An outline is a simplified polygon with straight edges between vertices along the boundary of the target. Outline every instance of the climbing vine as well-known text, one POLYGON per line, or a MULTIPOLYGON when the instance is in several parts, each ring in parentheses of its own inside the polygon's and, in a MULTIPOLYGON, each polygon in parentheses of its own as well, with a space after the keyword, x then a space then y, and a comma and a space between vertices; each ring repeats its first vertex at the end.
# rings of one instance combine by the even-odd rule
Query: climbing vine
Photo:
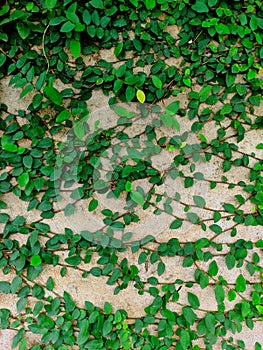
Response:
MULTIPOLYGON (((235 1, 205 0, 94 0, 83 2, 64 0, 15 1, 9 0, 0 6, 0 76, 2 83, 0 101, 0 221, 1 225, 0 258, 1 275, 0 292, 15 300, 15 308, 7 306, 0 309, 0 329, 14 332, 12 348, 37 350, 96 349, 135 349, 150 350, 247 349, 246 340, 241 336, 244 329, 253 330, 263 317, 262 253, 263 197, 262 116, 263 6, 260 0, 235 1), (87 299, 82 305, 68 290, 67 283, 59 289, 70 273, 76 273, 75 285, 94 279, 100 284, 102 295, 108 287, 113 297, 99 305, 87 299), (134 291, 140 303, 142 296, 149 302, 138 317, 131 317, 129 307, 121 309, 111 300, 116 294, 121 299, 127 289, 134 291), (16 110, 3 98, 5 89, 16 89, 26 108, 16 110), (214 309, 208 308, 202 294, 213 297, 214 309), (25 211, 18 216, 15 202, 25 204, 25 211), (54 224, 59 216, 64 226, 58 230, 54 224), (107 103, 95 108, 92 103, 105 99, 107 103), (55 278, 54 271, 59 271, 59 279, 55 278)), ((262 350, 262 343, 253 341, 254 350, 262 350)))

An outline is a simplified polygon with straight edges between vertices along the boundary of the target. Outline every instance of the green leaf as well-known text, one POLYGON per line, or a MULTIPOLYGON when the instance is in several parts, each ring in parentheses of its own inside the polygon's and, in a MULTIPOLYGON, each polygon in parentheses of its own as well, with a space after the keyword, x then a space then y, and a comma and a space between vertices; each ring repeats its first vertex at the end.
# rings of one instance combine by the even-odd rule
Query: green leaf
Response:
POLYGON ((42 264, 42 260, 40 256, 38 255, 33 255, 30 260, 30 265, 35 267, 40 265, 42 264))
POLYGON ((241 12, 239 19, 242 26, 244 26, 248 23, 246 14, 243 12, 241 12))
POLYGON ((37 90, 40 90, 43 86, 45 82, 46 78, 46 71, 43 71, 39 76, 36 82, 35 86, 37 90))
POLYGON ((111 332, 113 327, 112 323, 110 319, 106 319, 106 320, 103 325, 102 328, 102 333, 103 337, 105 337, 111 332))
POLYGON ((205 317, 205 323, 206 327, 210 333, 214 334, 216 322, 215 316, 211 313, 207 313, 205 317))
POLYGON ((19 330, 14 337, 12 341, 12 345, 11 348, 13 349, 17 347, 25 333, 25 330, 23 328, 19 329, 19 330))
POLYGON ((23 40, 24 40, 29 36, 30 32, 30 28, 28 24, 23 22, 18 22, 16 25, 16 26, 18 33, 23 40))
POLYGON ((55 8, 56 4, 57 4, 57 0, 45 0, 45 7, 49 10, 53 10, 51 9, 55 8))
POLYGON ((239 275, 236 280, 236 286, 235 290, 238 292, 244 292, 246 289, 246 281, 242 274, 239 274, 239 275))
POLYGON ((181 227, 183 223, 184 222, 180 219, 179 218, 175 219, 172 223, 171 222, 170 229, 177 229, 181 227))
POLYGON ((192 326, 196 320, 197 318, 197 316, 189 306, 185 306, 184 308, 183 306, 182 313, 188 323, 192 326))
POLYGON ((60 31, 63 32, 67 33, 72 31, 75 27, 75 23, 74 25, 71 21, 68 21, 64 23, 61 28, 60 31))
POLYGON ((9 294, 10 292, 10 283, 5 281, 0 281, 0 291, 5 294, 9 294))
POLYGON ((131 118, 135 116, 135 113, 134 112, 130 112, 125 108, 123 106, 115 105, 113 106, 112 107, 115 112, 116 112, 118 116, 123 117, 131 118))
POLYGON ((122 43, 124 42, 120 42, 115 48, 114 51, 114 55, 118 58, 120 55, 123 49, 124 44, 122 43))
POLYGON ((188 212, 187 215, 187 217, 191 223, 196 224, 200 221, 200 219, 197 214, 192 212, 188 212))
POLYGON ((103 180, 97 180, 93 185, 94 190, 100 191, 103 190, 107 189, 109 186, 109 184, 103 180))
POLYGON ((46 286, 47 290, 52 291, 54 288, 55 283, 54 282, 53 278, 50 276, 47 281, 46 284, 46 286))
POLYGON ((59 123, 63 122, 69 119, 70 119, 70 113, 69 111, 65 109, 66 110, 61 111, 57 116, 56 118, 56 122, 59 123))
POLYGON ((208 0, 208 4, 211 9, 213 7, 217 4, 218 0, 217 0, 208 0))
POLYGON ((94 198, 90 201, 88 208, 89 213, 90 212, 95 210, 98 206, 98 200, 94 198))
POLYGON ((21 286, 22 284, 22 278, 19 276, 17 276, 12 280, 10 288, 12 294, 15 294, 21 286))
POLYGON ((33 157, 29 155, 27 157, 26 155, 23 159, 23 163, 26 168, 31 169, 32 167, 33 161, 33 157))
POLYGON ((73 56, 75 58, 79 57, 81 53, 81 45, 79 40, 71 39, 70 42, 70 49, 71 53, 73 56))
POLYGON ((137 8, 138 6, 138 0, 129 0, 131 3, 132 4, 137 8))
POLYGON ((128 241, 132 238, 133 234, 132 232, 126 232, 123 236, 123 241, 126 242, 128 241))
POLYGON ((213 224, 209 226, 210 230, 218 234, 221 234, 222 233, 222 229, 219 225, 215 224, 213 224))
POLYGON ((257 30, 258 26, 258 18, 254 15, 252 15, 250 21, 250 27, 252 30, 253 31, 257 30))
POLYGON ((17 179, 18 183, 20 187, 23 187, 27 185, 29 181, 29 175, 28 173, 24 173, 20 175, 17 179))
POLYGON ((179 101, 175 101, 171 103, 166 107, 166 112, 173 115, 177 113, 179 109, 180 103, 179 101))
POLYGON ((4 213, 0 213, 0 223, 4 223, 9 222, 7 221, 11 218, 10 217, 8 214, 4 213))
POLYGON ((198 309, 200 305, 200 304, 199 300, 197 296, 190 292, 187 292, 188 297, 188 301, 191 306, 194 309, 198 309))
POLYGON ((203 208, 206 204, 206 203, 203 197, 195 195, 193 197, 194 202, 198 207, 203 208))
POLYGON ((223 208, 228 212, 230 213, 234 213, 235 211, 236 210, 234 205, 227 203, 225 204, 223 204, 223 208))
POLYGON ((155 8, 156 6, 156 0, 146 0, 145 3, 147 10, 151 10, 155 8))
POLYGON ((230 30, 229 30, 228 26, 222 23, 219 23, 219 24, 215 26, 216 30, 218 34, 223 35, 230 34, 230 30))
POLYGON ((163 262, 159 262, 157 268, 158 277, 159 276, 161 276, 165 271, 165 264, 163 262))
POLYGON ((209 9, 205 3, 201 1, 197 1, 192 7, 192 9, 199 13, 205 13, 209 12, 209 9))
POLYGON ((132 183, 129 181, 127 181, 125 185, 125 191, 127 192, 131 192, 132 190, 132 183))
POLYGON ((234 290, 230 290, 228 293, 228 299, 230 302, 234 300, 235 300, 236 296, 236 294, 234 290))
POLYGON ((81 262, 81 257, 77 255, 76 256, 72 256, 65 259, 65 262, 69 264, 69 265, 76 266, 80 264, 81 262))
POLYGON ((45 86, 43 92, 44 90, 44 95, 54 103, 58 105, 61 105, 63 100, 63 96, 58 90, 51 86, 45 86))
POLYGON ((220 112, 223 116, 224 115, 231 113, 232 109, 232 105, 230 103, 226 103, 222 108, 220 112))
POLYGON ((105 302, 104 305, 104 310, 107 315, 111 314, 112 312, 112 307, 110 303, 109 302, 105 302))
POLYGON ((93 0, 88 3, 91 4, 94 8, 101 9, 103 10, 104 8, 104 4, 102 0, 93 0))
POLYGON ((131 102, 134 99, 135 95, 135 88, 131 86, 127 86, 125 95, 126 97, 127 102, 131 102))
POLYGON ((227 87, 229 87, 233 85, 235 81, 235 77, 237 76, 233 75, 232 75, 228 73, 227 73, 226 78, 226 83, 227 87))
POLYGON ((23 297, 22 297, 17 301, 16 305, 17 309, 18 314, 19 313, 23 310, 24 310, 27 304, 27 299, 23 297))
POLYGON ((217 261, 212 261, 209 266, 208 272, 209 276, 216 276, 218 272, 218 266, 216 262, 217 261))
POLYGON ((88 331, 89 325, 89 323, 87 319, 83 319, 78 322, 79 330, 78 339, 77 337, 78 346, 82 346, 86 343, 90 336, 88 331))
POLYGON ((10 310, 3 308, 1 309, 0 310, 0 328, 3 329, 7 329, 9 324, 9 322, 10 310))
POLYGON ((0 67, 5 63, 6 59, 6 55, 0 52, 0 67))
POLYGON ((136 191, 135 192, 131 192, 130 195, 132 200, 136 203, 142 206, 144 205, 144 198, 142 194, 140 192, 136 191))
POLYGON ((137 90, 136 95, 137 99, 140 103, 144 103, 146 98, 144 92, 141 90, 137 90))
POLYGON ((225 260, 227 267, 229 270, 234 268, 236 262, 236 258, 231 254, 228 253, 227 255, 226 253, 225 260))
POLYGON ((184 329, 181 329, 180 336, 180 341, 179 339, 182 349, 184 350, 189 349, 189 347, 191 340, 190 335, 188 331, 184 329))
POLYGON ((19 150, 18 149, 17 145, 9 143, 5 144, 2 146, 3 149, 11 153, 15 153, 19 150))
POLYGON ((110 227, 114 230, 118 231, 123 230, 125 226, 123 226, 125 225, 121 222, 115 221, 117 222, 112 223, 110 227))
POLYGON ((74 123, 73 127, 74 133, 80 141, 84 137, 85 133, 85 131, 84 126, 82 121, 77 121, 79 122, 74 123))
POLYGON ((69 293, 65 291, 64 290, 64 294, 63 296, 65 303, 65 311, 67 312, 71 312, 75 309, 76 305, 74 301, 72 299, 69 293))
POLYGON ((259 108, 262 98, 261 96, 257 96, 253 95, 248 98, 248 99, 251 104, 255 106, 258 106, 259 108))
POLYGON ((153 75, 152 77, 152 81, 155 86, 157 89, 161 89, 162 87, 162 82, 157 76, 153 75))

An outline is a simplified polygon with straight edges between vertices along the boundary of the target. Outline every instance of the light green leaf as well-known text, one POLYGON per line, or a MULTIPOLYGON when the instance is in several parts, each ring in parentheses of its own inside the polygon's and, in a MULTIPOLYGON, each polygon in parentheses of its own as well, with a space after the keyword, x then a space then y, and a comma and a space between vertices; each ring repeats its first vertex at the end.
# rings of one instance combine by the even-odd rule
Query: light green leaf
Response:
POLYGON ((175 101, 171 103, 166 107, 166 112, 173 115, 177 113, 179 109, 180 103, 179 101, 175 101))
POLYGON ((194 202, 198 207, 203 208, 206 204, 206 203, 203 197, 196 195, 194 195, 193 198, 194 202))
POLYGON ((56 4, 57 4, 57 0, 45 0, 45 7, 49 10, 53 10, 51 9, 55 8, 56 4))
POLYGON ((70 50, 74 58, 76 58, 80 56, 81 52, 81 45, 79 40, 71 39, 70 42, 70 50))
POLYGON ((131 192, 130 195, 133 201, 138 204, 142 206, 144 205, 144 198, 142 194, 140 192, 136 191, 137 192, 131 192))
POLYGON ((70 119, 70 113, 69 111, 65 109, 66 110, 61 111, 57 116, 56 118, 56 122, 59 123, 63 122, 69 119, 70 119))
POLYGON ((29 175, 28 173, 24 173, 20 175, 17 179, 18 183, 20 187, 23 187, 27 185, 29 181, 29 175))
POLYGON ((153 75, 152 77, 152 81, 155 86, 157 89, 161 89, 162 87, 162 82, 157 76, 153 75))
POLYGON ((145 3, 147 10, 151 10, 155 8, 156 4, 156 0, 146 0, 145 3))
POLYGON ((85 133, 85 131, 83 123, 80 121, 79 121, 75 123, 73 127, 74 133, 80 141, 84 137, 85 133))
POLYGON ((197 224, 200 220, 200 219, 196 213, 190 212, 188 214, 187 212, 187 217, 191 223, 192 222, 193 224, 197 224))
POLYGON ((127 181, 125 185, 125 191, 127 192, 131 192, 132 190, 132 183, 129 181, 127 181))
POLYGON ((30 265, 33 266, 38 266, 42 264, 42 260, 40 256, 38 255, 33 255, 30 260, 30 265))

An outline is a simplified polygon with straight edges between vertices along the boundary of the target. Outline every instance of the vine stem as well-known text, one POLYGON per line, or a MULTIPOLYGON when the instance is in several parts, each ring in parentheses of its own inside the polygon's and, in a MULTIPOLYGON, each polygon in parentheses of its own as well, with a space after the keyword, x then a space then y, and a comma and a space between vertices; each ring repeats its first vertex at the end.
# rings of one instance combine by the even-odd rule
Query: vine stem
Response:
POLYGON ((45 36, 47 31, 49 27, 49 24, 48 24, 43 33, 42 39, 42 43, 43 49, 42 47, 43 54, 45 58, 47 63, 47 67, 46 74, 48 73, 50 65, 49 66, 49 61, 45 52, 45 36))

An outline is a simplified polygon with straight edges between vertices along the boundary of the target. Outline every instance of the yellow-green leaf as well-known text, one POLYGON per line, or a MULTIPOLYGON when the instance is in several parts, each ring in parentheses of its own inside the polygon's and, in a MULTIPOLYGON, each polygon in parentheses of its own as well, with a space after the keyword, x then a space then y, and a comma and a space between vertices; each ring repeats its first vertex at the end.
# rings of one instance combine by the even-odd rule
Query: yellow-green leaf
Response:
POLYGON ((144 103, 146 98, 144 92, 141 90, 137 90, 136 95, 137 98, 140 103, 144 103))

